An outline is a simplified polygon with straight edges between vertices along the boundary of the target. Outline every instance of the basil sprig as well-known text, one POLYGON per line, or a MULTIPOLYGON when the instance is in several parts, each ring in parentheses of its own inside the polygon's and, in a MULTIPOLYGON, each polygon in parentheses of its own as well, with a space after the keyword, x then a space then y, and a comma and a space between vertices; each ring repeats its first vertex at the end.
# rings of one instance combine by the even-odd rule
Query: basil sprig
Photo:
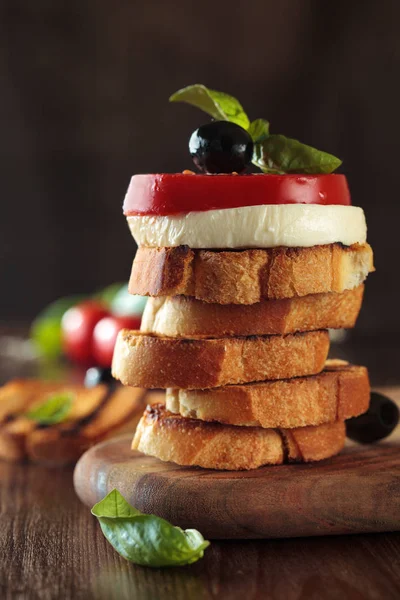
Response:
POLYGON ((248 131, 253 139, 254 147, 252 162, 265 173, 324 174, 332 173, 342 164, 341 160, 330 154, 319 150, 295 140, 282 135, 270 134, 269 129, 269 122, 263 119, 257 119, 251 122, 250 121, 242 106, 236 98, 218 91, 211 90, 200 84, 194 84, 178 91, 170 97, 170 102, 185 102, 203 110, 215 119, 234 122, 248 131))
POLYGON ((227 94, 209 89, 201 84, 196 84, 184 88, 178 91, 168 99, 172 102, 184 102, 193 105, 207 113, 215 119, 233 122, 247 130, 250 124, 249 120, 241 105, 237 99, 227 94))
POLYGON ((172 525, 167 521, 154 515, 143 514, 128 503, 118 490, 114 489, 101 501, 92 508, 92 514, 98 518, 103 534, 118 553, 127 560, 142 566, 158 567, 181 566, 191 564, 202 558, 205 549, 210 545, 196 529, 183 530, 172 525))
POLYGON ((58 393, 48 397, 43 403, 35 406, 25 414, 26 417, 42 425, 51 425, 60 423, 66 420, 70 412, 73 401, 73 394, 69 393, 58 393))

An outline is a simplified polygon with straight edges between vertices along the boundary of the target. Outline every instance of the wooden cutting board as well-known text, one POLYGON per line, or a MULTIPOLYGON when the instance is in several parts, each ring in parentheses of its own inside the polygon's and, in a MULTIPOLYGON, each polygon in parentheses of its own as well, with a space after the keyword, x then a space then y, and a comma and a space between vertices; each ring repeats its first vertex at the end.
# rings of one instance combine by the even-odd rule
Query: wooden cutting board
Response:
POLYGON ((183 528, 197 528, 208 539, 236 539, 273 538, 389 531, 400 530, 400 426, 396 431, 382 443, 371 446, 362 446, 349 443, 341 455, 319 463, 265 467, 247 472, 221 472, 196 468, 180 467, 130 450, 131 436, 109 440, 92 448, 82 456, 75 469, 74 482, 77 494, 84 503, 91 507, 116 487, 131 504, 143 512, 156 514, 183 528))

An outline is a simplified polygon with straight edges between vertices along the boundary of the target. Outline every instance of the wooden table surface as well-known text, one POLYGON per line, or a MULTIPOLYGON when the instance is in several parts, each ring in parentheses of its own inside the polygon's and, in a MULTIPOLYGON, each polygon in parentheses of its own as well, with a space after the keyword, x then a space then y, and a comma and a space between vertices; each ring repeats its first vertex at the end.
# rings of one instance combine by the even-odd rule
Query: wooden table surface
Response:
MULTIPOLYGON (((400 599, 400 533, 261 541, 231 542, 227 541, 213 542, 201 561, 188 567, 168 569, 153 569, 138 567, 123 560, 104 539, 96 520, 77 498, 72 486, 72 468, 52 470, 37 466, 0 463, 0 599, 128 599, 152 600, 175 599, 204 600, 212 598, 248 600, 262 598, 285 600, 400 599)), ((4 380, 8 374, 34 373, 33 367, 28 365, 19 370, 3 360, 0 364, 0 379, 4 380)))

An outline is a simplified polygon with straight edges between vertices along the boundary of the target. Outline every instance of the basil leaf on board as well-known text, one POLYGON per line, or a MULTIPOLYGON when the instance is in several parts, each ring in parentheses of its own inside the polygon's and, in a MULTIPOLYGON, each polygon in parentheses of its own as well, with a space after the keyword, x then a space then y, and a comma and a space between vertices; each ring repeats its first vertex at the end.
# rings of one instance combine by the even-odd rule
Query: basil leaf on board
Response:
POLYGON ((342 164, 341 160, 332 155, 304 144, 296 140, 280 135, 273 134, 268 136, 261 144, 256 144, 253 160, 253 163, 260 167, 264 172, 275 172, 307 174, 330 174, 342 164))
POLYGON ((237 99, 227 94, 218 91, 212 90, 201 84, 195 84, 179 90, 169 98, 169 102, 184 102, 192 105, 202 110, 207 113, 215 119, 233 122, 247 130, 250 124, 249 120, 243 108, 237 99))
POLYGON ((253 121, 250 124, 248 131, 252 138, 254 143, 262 143, 269 134, 269 121, 260 118, 253 121))
POLYGON ((154 567, 181 566, 193 563, 201 558, 209 544, 198 531, 191 529, 186 531, 172 525, 167 521, 154 515, 143 514, 128 503, 118 490, 114 489, 101 501, 92 508, 92 514, 98 518, 103 534, 116 551, 124 558, 139 565, 154 567))
POLYGON ((73 400, 73 394, 69 393, 58 393, 50 396, 42 403, 34 407, 25 414, 26 417, 42 425, 51 425, 60 423, 66 420, 70 412, 73 400))

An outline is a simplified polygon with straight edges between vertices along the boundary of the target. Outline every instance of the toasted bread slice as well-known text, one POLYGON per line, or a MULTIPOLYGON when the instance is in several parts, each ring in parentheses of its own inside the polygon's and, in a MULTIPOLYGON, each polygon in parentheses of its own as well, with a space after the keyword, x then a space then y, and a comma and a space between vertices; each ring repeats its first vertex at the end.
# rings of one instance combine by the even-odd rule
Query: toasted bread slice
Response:
POLYGON ((129 287, 130 293, 151 296, 170 296, 181 295, 192 296, 202 301, 220 304, 253 304, 265 299, 280 299, 319 293, 338 292, 358 287, 365 279, 368 273, 374 270, 372 248, 367 244, 358 244, 348 247, 337 244, 299 248, 280 247, 271 249, 259 249, 232 251, 193 250, 185 246, 170 248, 157 248, 139 247, 133 264, 129 287))
POLYGON ((50 383, 33 380, 22 380, 15 382, 11 382, 0 389, 0 458, 12 461, 29 459, 55 465, 65 464, 76 460, 88 447, 108 437, 127 431, 133 432, 147 400, 146 390, 127 388, 118 385, 108 388, 103 384, 90 389, 79 386, 73 386, 62 383, 50 383), (73 404, 66 420, 59 424, 44 426, 26 417, 27 410, 44 401, 48 395, 56 392, 71 392, 74 396, 73 404))
POLYGON ((0 388, 0 426, 5 421, 9 420, 10 416, 19 413, 23 411, 36 400, 54 392, 61 392, 67 388, 74 393, 76 386, 67 386, 58 382, 51 382, 40 380, 35 380, 17 379, 9 382, 0 388))
POLYGON ((171 461, 181 465, 198 466, 209 469, 238 470, 249 470, 268 464, 281 464, 285 462, 321 460, 337 453, 343 448, 345 440, 345 423, 341 421, 316 427, 308 427, 293 429, 266 429, 255 427, 238 427, 216 423, 209 423, 172 414, 161 404, 148 406, 137 428, 132 444, 132 448, 165 461, 171 461))
POLYGON ((251 426, 267 428, 292 428, 317 425, 343 420, 362 414, 368 409, 370 397, 370 388, 367 369, 365 367, 350 365, 346 363, 328 360, 322 373, 312 376, 275 381, 228 386, 205 390, 190 390, 168 389, 166 395, 166 407, 168 411, 187 417, 207 421, 213 421, 236 426, 251 426))
POLYGON ((115 347, 112 370, 113 376, 125 385, 150 388, 168 388, 201 389, 271 379, 282 379, 319 373, 323 369, 329 348, 329 334, 324 330, 280 336, 260 336, 208 339, 178 339, 145 335, 137 331, 123 330, 119 333, 115 347))
POLYGON ((353 328, 361 308, 364 286, 362 285, 352 290, 348 290, 341 293, 316 294, 279 300, 265 300, 252 305, 245 305, 206 303, 192 297, 182 296, 149 298, 142 319, 141 332, 171 337, 210 337, 284 334, 330 328, 353 328))

